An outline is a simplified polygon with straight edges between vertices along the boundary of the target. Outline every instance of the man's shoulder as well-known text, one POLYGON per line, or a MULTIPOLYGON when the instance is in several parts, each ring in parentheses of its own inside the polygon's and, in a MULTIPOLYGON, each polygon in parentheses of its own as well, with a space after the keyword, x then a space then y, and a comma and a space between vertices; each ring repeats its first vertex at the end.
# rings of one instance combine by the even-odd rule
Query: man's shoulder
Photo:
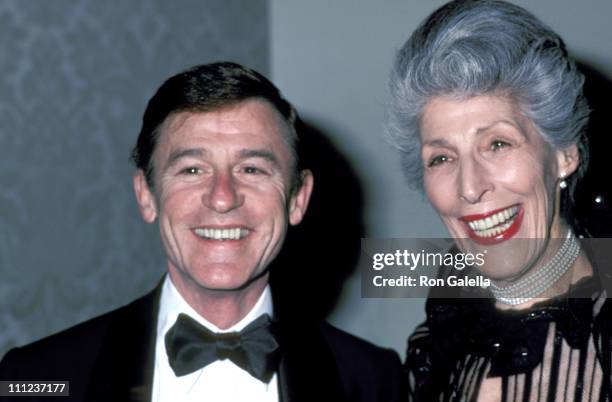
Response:
POLYGON ((54 373, 66 375, 70 372, 77 374, 92 367, 109 332, 109 329, 124 326, 128 329, 132 320, 137 319, 139 314, 151 304, 152 292, 123 306, 36 341, 27 345, 11 349, 0 361, 0 380, 10 375, 12 379, 25 378, 33 379, 34 377, 45 376, 55 377, 54 373))
POLYGON ((4 357, 0 365, 3 366, 9 362, 18 361, 23 363, 44 360, 63 360, 73 355, 80 355, 80 347, 86 347, 90 348, 95 347, 95 339, 103 336, 104 330, 112 316, 116 312, 110 312, 97 317, 93 318, 69 328, 36 341, 29 344, 11 349, 4 357))

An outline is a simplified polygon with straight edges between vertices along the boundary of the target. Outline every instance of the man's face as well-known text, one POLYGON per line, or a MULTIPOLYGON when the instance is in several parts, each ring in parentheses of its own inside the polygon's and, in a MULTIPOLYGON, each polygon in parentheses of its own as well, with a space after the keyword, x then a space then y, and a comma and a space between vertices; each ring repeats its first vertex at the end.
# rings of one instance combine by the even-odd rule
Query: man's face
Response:
POLYGON ((174 280, 183 281, 187 286, 210 290, 237 290, 245 288, 261 275, 280 250, 289 224, 296 225, 301 221, 305 212, 312 187, 312 178, 309 172, 303 172, 304 185, 290 194, 293 162, 287 138, 290 128, 279 113, 264 100, 252 99, 211 112, 182 112, 169 116, 162 125, 159 140, 153 155, 155 191, 151 193, 141 170, 135 175, 134 182, 138 202, 144 219, 150 223, 159 218, 160 233, 166 253, 169 273, 174 280))

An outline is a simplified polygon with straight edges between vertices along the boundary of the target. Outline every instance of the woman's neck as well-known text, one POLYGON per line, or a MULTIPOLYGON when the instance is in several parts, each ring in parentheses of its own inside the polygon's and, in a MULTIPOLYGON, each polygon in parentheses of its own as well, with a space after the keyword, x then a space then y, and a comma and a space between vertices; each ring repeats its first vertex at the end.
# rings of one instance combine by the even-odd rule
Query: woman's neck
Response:
POLYGON ((534 305, 543 301, 559 296, 568 292, 572 286, 582 279, 593 275, 593 268, 583 249, 581 250, 572 267, 557 281, 540 295, 523 303, 516 305, 511 305, 505 304, 499 301, 496 301, 495 306, 498 310, 523 310, 531 308, 534 305))

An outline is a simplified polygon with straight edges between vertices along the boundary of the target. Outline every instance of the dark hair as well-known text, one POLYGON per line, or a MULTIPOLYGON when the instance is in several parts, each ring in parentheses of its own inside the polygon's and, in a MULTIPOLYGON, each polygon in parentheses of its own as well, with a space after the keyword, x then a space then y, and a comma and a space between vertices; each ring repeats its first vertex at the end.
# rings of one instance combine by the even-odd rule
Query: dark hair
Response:
POLYGON ((185 111, 206 112, 233 105, 248 99, 258 98, 266 101, 278 111, 290 126, 288 141, 294 162, 292 185, 294 189, 299 186, 299 173, 300 169, 298 154, 297 113, 290 103, 284 99, 278 88, 262 75, 253 70, 231 62, 218 62, 193 67, 166 80, 149 101, 143 116, 141 129, 136 143, 130 156, 137 168, 142 169, 150 188, 154 187, 152 156, 159 136, 159 129, 163 122, 172 114, 185 111))
POLYGON ((501 93, 518 103, 521 111, 535 126, 542 137, 557 150, 576 144, 580 153, 580 163, 576 172, 567 178, 568 188, 561 196, 561 214, 567 219, 573 205, 573 195, 577 182, 584 174, 588 161, 586 130, 590 110, 583 94, 584 77, 577 69, 575 62, 569 57, 562 39, 556 33, 530 13, 521 7, 500 0, 456 0, 443 6, 429 16, 413 33, 397 54, 389 82, 390 93, 387 132, 393 144, 401 150, 404 173, 413 187, 422 189, 423 167, 420 157, 420 119, 423 108, 430 98, 442 95, 467 98, 479 95, 501 93))

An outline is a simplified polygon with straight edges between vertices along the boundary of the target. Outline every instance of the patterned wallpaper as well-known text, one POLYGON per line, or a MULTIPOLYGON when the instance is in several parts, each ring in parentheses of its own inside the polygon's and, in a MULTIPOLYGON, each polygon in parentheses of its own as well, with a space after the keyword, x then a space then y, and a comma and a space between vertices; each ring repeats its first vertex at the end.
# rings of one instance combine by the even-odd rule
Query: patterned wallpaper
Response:
POLYGON ((268 71, 268 0, 132 0, 128 1, 66 0, 5 0, 0 2, 0 329, 0 357, 10 347, 24 344, 125 303, 154 286, 164 269, 156 228, 145 225, 140 219, 131 189, 132 168, 127 159, 136 137, 146 101, 165 78, 192 65, 217 60, 232 60, 246 64, 264 73, 268 71))

